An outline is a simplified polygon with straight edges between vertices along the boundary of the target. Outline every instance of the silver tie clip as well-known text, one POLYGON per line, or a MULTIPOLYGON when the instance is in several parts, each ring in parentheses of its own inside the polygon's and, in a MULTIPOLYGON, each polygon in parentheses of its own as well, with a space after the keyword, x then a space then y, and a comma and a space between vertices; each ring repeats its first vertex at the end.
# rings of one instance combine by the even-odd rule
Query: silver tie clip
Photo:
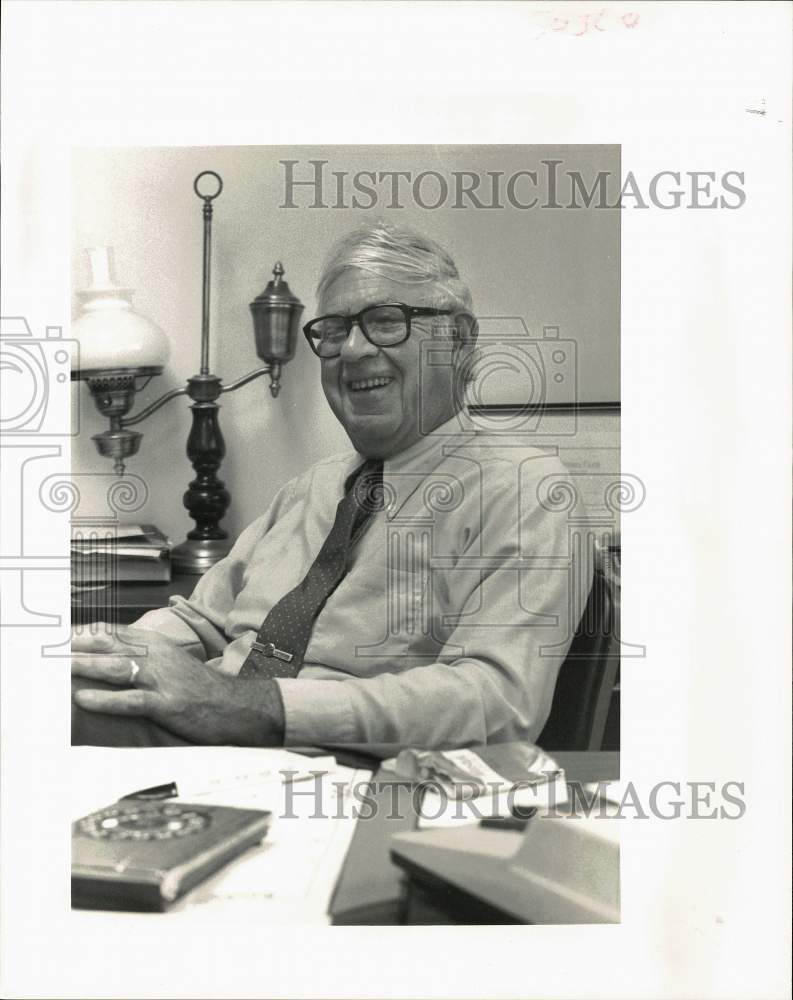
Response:
POLYGON ((252 647, 266 656, 277 658, 285 662, 291 662, 293 659, 293 654, 276 648, 272 642, 260 643, 254 640, 252 647))

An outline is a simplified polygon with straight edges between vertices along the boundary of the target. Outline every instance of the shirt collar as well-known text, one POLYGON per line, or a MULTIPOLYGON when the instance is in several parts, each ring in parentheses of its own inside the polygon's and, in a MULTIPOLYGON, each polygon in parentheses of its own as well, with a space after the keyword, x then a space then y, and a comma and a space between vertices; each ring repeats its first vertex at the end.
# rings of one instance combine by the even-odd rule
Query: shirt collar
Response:
MULTIPOLYGON (((470 440, 477 432, 475 423, 465 409, 461 409, 443 424, 424 435, 406 449, 384 460, 383 467, 383 478, 399 484, 399 489, 388 511, 388 517, 394 517, 416 489, 424 477, 431 473, 452 450, 470 440)), ((344 473, 347 477, 368 459, 360 453, 353 451, 344 466, 344 473)))
MULTIPOLYGON (((469 440, 475 429, 467 411, 461 410, 448 421, 423 436, 409 447, 385 460, 383 466, 383 478, 386 483, 386 496, 391 498, 387 501, 386 517, 390 519, 396 517, 409 498, 437 467, 451 450, 469 440)), ((363 455, 355 453, 357 463, 364 461, 363 455)))
POLYGON ((461 410, 449 420, 421 437, 407 448, 384 461, 384 476, 420 470, 424 472, 431 470, 440 462, 444 454, 444 447, 461 443, 469 438, 475 429, 467 411, 461 410))

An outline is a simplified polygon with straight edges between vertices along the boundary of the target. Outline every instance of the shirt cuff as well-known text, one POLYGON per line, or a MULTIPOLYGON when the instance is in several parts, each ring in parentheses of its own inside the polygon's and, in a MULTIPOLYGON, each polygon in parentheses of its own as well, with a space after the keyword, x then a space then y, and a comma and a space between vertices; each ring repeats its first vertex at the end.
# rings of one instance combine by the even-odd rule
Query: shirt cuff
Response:
POLYGON ((345 690, 345 682, 341 680, 320 679, 280 678, 275 680, 279 687, 284 707, 285 727, 284 746, 347 743, 355 742, 355 729, 350 696, 345 690))

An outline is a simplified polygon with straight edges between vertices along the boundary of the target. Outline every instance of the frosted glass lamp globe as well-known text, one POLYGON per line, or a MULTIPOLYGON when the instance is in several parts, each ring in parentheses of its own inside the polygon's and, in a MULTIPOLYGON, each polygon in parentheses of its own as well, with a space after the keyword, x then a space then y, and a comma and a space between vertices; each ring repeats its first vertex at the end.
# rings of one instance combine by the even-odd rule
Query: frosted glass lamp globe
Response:
POLYGON ((91 285, 77 294, 81 302, 81 313, 72 325, 72 335, 79 345, 79 358, 74 364, 81 374, 111 369, 154 368, 161 370, 169 357, 169 344, 165 333, 154 323, 134 310, 132 304, 132 289, 121 287, 115 284, 112 271, 112 247, 97 247, 87 250, 91 271, 91 285))

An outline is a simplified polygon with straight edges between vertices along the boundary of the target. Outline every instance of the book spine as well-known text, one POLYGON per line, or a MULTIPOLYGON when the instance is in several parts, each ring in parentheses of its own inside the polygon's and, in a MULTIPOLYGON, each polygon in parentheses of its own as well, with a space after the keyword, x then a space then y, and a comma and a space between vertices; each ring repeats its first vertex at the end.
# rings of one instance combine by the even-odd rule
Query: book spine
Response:
POLYGON ((71 882, 71 903, 73 908, 82 909, 98 909, 129 910, 147 912, 163 912, 166 904, 162 894, 160 877, 141 872, 136 876, 127 871, 121 879, 117 872, 98 869, 81 869, 73 872, 71 882))
POLYGON ((225 861, 229 860, 247 848, 260 843, 266 833, 270 823, 270 816, 255 820, 252 824, 206 849, 188 861, 171 869, 162 880, 160 890, 165 901, 170 903, 186 892, 220 867, 225 861))

